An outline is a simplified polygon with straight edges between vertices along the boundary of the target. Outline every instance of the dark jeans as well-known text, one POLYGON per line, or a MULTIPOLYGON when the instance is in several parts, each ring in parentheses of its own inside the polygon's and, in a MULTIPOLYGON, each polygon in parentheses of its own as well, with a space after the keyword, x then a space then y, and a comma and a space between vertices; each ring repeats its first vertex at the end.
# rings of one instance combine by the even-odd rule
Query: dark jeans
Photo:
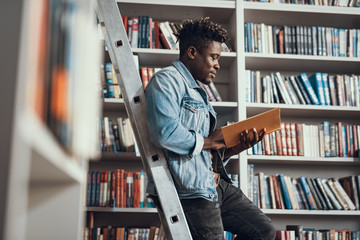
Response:
MULTIPOLYGON (((217 190, 219 198, 217 202, 212 202, 202 198, 190 199, 182 199, 181 202, 192 236, 194 240, 224 240, 224 230, 237 234, 236 240, 244 239, 249 240, 271 240, 275 239, 275 230, 270 219, 245 196, 242 191, 229 183, 221 179, 217 190)), ((154 199, 155 204, 159 207, 159 203, 158 199, 154 199)))

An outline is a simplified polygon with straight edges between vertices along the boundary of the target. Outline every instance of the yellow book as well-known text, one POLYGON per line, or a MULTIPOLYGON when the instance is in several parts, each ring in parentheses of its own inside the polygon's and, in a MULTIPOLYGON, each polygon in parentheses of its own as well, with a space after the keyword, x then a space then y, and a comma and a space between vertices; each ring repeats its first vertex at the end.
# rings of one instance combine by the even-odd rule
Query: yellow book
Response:
MULTIPOLYGON (((276 131, 281 129, 280 122, 280 108, 276 108, 260 114, 259 114, 245 120, 241 121, 235 123, 221 128, 224 138, 227 149, 228 148, 238 145, 240 142, 240 133, 245 130, 249 130, 254 128, 260 133, 261 129, 266 128, 266 134, 276 131)), ((251 141, 253 136, 250 133, 250 139, 251 141)))

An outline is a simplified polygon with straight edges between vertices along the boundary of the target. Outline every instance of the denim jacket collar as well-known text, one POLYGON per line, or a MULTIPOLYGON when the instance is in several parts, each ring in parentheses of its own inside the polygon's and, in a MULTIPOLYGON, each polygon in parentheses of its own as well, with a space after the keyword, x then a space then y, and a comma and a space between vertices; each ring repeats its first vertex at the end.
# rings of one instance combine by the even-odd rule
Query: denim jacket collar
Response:
POLYGON ((184 64, 179 60, 175 60, 173 63, 173 65, 179 72, 182 75, 189 87, 194 88, 199 88, 199 86, 196 81, 191 74, 184 64))

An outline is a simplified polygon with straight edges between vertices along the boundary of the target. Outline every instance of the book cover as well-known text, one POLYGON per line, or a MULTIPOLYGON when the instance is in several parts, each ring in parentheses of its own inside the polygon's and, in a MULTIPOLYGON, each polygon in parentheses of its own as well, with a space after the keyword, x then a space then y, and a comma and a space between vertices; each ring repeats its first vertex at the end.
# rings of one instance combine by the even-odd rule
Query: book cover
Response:
MULTIPOLYGON (((259 133, 262 129, 266 128, 266 134, 273 132, 281 128, 280 123, 280 108, 276 108, 249 118, 245 120, 234 123, 227 126, 222 127, 221 130, 224 136, 225 143, 227 148, 235 146, 240 143, 239 134, 245 130, 249 130, 255 128, 259 133)), ((251 134, 250 137, 251 139, 251 134)))

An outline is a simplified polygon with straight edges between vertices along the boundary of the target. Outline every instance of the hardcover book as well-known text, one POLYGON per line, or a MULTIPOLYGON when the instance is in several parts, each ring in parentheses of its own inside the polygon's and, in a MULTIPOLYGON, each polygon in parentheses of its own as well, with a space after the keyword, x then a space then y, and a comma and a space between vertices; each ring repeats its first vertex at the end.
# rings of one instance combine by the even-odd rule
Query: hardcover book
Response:
MULTIPOLYGON (((258 132, 262 129, 266 128, 266 134, 276 131, 281 129, 280 122, 280 108, 276 108, 257 115, 242 121, 222 127, 221 130, 223 134, 225 142, 227 148, 235 146, 241 142, 239 136, 241 132, 255 128, 258 132)), ((252 137, 250 134, 250 138, 252 137)))

